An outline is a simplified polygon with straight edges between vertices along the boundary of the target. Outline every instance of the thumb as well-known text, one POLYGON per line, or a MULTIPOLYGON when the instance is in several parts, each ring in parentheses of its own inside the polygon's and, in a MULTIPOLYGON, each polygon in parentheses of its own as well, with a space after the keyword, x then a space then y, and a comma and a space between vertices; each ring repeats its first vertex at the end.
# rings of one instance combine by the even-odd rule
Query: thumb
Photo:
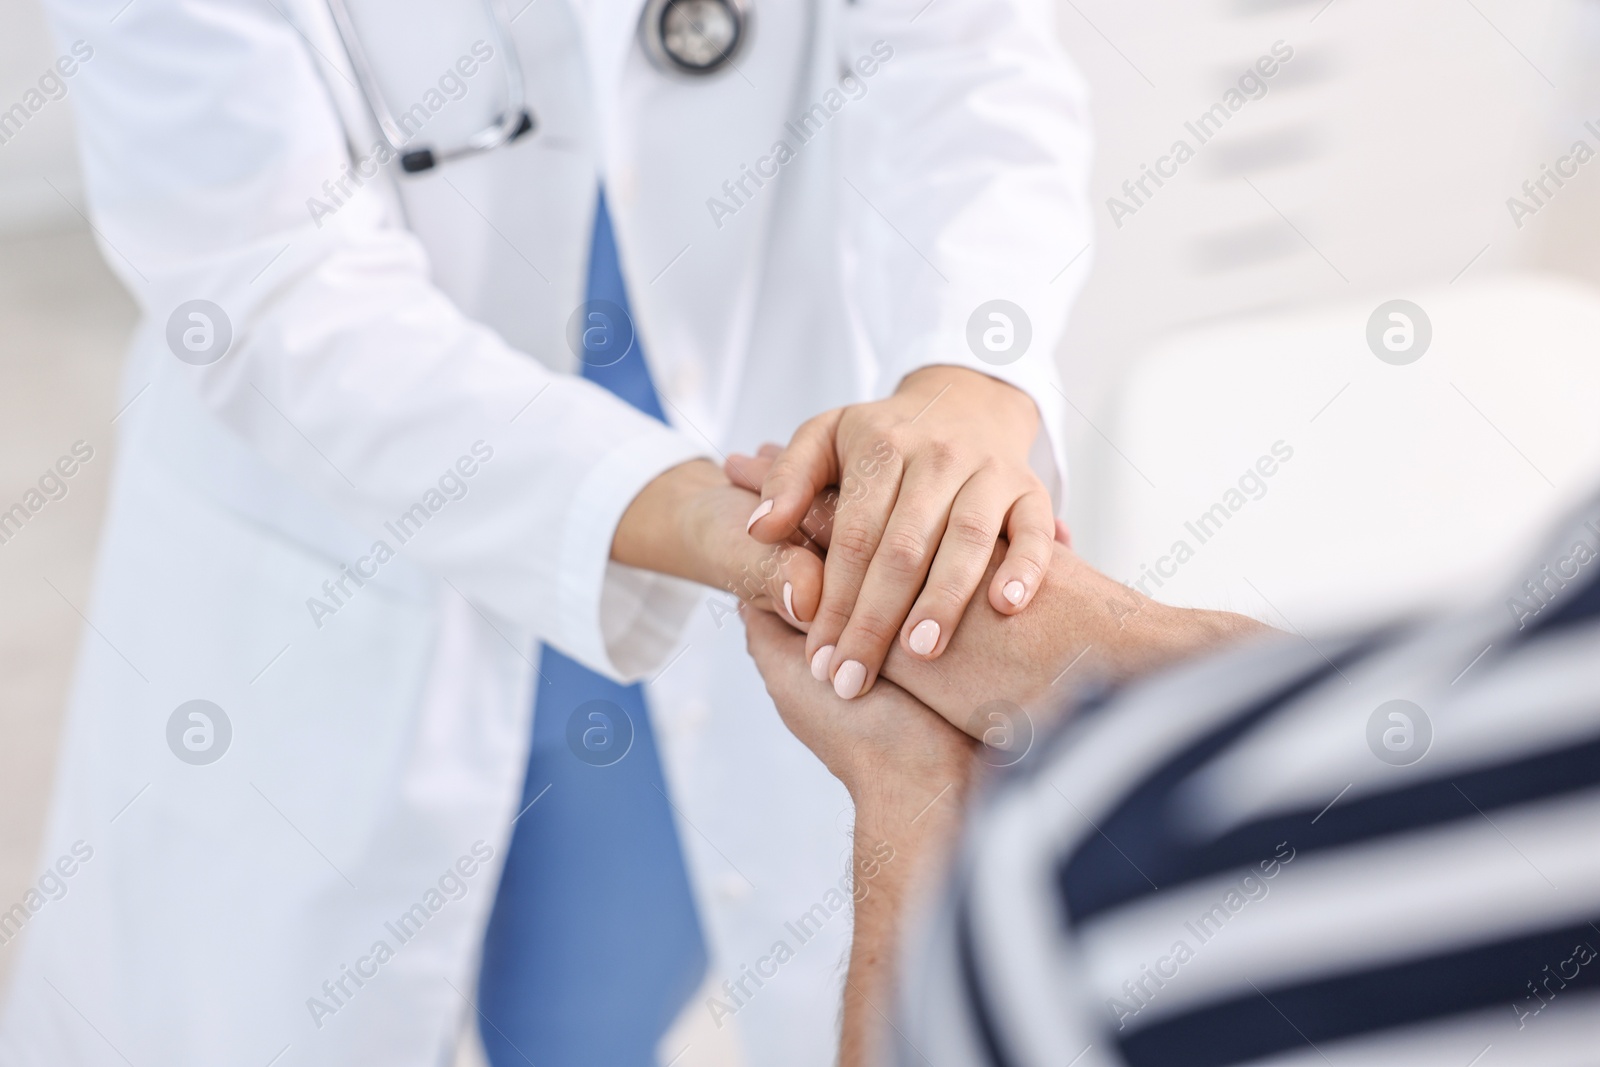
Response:
POLYGON ((802 632, 807 631, 820 605, 824 569, 821 557, 811 549, 786 542, 775 545, 764 545, 749 538, 741 538, 742 546, 728 565, 729 578, 725 587, 742 602, 754 608, 773 613, 802 632))

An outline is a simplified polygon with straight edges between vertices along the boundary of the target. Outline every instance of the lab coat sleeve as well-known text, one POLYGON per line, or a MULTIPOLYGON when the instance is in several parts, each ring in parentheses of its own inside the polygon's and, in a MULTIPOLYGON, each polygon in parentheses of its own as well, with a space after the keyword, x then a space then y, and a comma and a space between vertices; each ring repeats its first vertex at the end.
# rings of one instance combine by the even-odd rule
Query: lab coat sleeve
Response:
MULTIPOLYGON (((892 391, 904 375, 926 364, 955 364, 980 371, 1023 388, 1038 404, 1044 440, 1035 449, 1034 465, 1059 504, 1066 470, 1063 443, 1065 405, 1055 359, 1072 303, 1088 272, 1092 229, 1087 190, 1090 155, 1089 121, 1083 84, 1060 46, 1049 0, 862 0, 842 7, 839 64, 850 76, 841 88, 848 101, 841 109, 846 139, 841 158, 848 287, 858 320, 877 360, 879 396, 892 391), (996 347, 1007 344, 1006 323, 975 312, 995 299, 1021 307, 1032 335, 1022 356, 1011 362, 984 346, 984 332, 996 347)), ((1025 330, 1016 316, 1003 311, 1010 321, 1012 353, 1025 330)), ((829 74, 823 84, 838 85, 839 74, 829 74)))
POLYGON ((325 80, 346 78, 291 18, 296 8, 271 0, 49 0, 53 28, 62 46, 92 53, 70 81, 92 221, 108 261, 136 296, 150 332, 159 335, 179 304, 206 298, 222 308, 233 330, 232 348, 217 363, 195 367, 160 353, 152 373, 182 376, 216 418, 281 473, 454 588, 473 603, 614 678, 636 678, 663 662, 696 601, 695 586, 611 564, 608 553, 618 519, 639 490, 660 472, 701 454, 698 446, 578 377, 554 373, 467 317, 430 281, 430 265, 417 239, 395 222, 391 205, 372 188, 350 197, 331 216, 313 217, 311 198, 333 204, 324 182, 340 182, 352 158, 325 80), (405 514, 427 515, 427 527, 400 546, 388 526, 405 514))

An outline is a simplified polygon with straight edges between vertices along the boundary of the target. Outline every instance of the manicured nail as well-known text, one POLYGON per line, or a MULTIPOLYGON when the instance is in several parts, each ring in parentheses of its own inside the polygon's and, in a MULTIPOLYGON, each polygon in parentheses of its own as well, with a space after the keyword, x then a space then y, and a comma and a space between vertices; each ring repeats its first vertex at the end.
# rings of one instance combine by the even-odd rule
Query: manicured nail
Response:
POLYGON ((751 515, 747 523, 747 533, 752 528, 755 522, 761 519, 773 511, 775 505, 773 500, 768 499, 761 502, 751 515))
POLYGON ((930 619, 918 623, 909 636, 909 646, 914 653, 925 656, 931 653, 937 645, 940 633, 940 628, 937 622, 930 619))
POLYGON ((827 671, 835 646, 830 644, 820 647, 812 657, 810 665, 811 673, 816 680, 823 682, 828 680, 827 671))
POLYGON ((833 684, 836 695, 845 700, 850 700, 859 694, 866 679, 866 668, 858 661, 846 660, 835 673, 833 684))
POLYGON ((1006 600, 1016 606, 1021 603, 1026 594, 1026 587, 1021 581, 1013 580, 1003 587, 1002 593, 1006 600))
POLYGON ((792 601, 792 594, 793 590, 792 583, 785 581, 782 593, 784 606, 791 620, 798 623, 799 621, 795 613, 792 601))

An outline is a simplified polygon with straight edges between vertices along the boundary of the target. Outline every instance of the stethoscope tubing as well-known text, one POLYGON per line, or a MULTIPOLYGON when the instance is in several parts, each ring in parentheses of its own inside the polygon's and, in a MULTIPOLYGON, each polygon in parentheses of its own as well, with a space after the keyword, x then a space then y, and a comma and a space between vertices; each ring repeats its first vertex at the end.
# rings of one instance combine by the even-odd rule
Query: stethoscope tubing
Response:
POLYGON ((382 136, 401 161, 403 171, 414 173, 430 169, 438 164, 493 150, 512 141, 535 128, 535 119, 527 104, 527 89, 520 60, 510 30, 510 19, 502 0, 481 0, 489 17, 494 44, 504 58, 506 83, 506 107, 497 121, 472 135, 462 145, 442 150, 427 146, 410 147, 412 138, 406 135, 390 109, 345 0, 326 0, 368 108, 382 136))
MULTIPOLYGON (((438 164, 494 150, 536 129, 536 120, 527 103, 527 85, 511 31, 511 20, 502 0, 482 0, 496 46, 505 60, 506 106, 497 121, 468 137, 463 144, 447 149, 411 145, 413 138, 405 132, 389 107, 346 0, 326 0, 330 12, 369 111, 386 143, 399 159, 404 173, 416 173, 431 170, 438 164)), ((661 22, 673 0, 648 0, 640 25, 647 54, 660 69, 695 76, 711 74, 730 63, 734 55, 742 50, 749 37, 750 12, 747 0, 719 0, 734 22, 735 36, 725 52, 710 66, 694 67, 669 53, 662 39, 661 22)))

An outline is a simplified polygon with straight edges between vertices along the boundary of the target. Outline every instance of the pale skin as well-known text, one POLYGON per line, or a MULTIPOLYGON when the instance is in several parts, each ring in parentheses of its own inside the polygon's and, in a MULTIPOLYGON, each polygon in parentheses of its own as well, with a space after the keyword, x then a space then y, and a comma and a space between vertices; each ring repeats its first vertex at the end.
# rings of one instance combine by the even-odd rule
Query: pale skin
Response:
POLYGON ((887 679, 861 699, 846 703, 813 679, 801 653, 805 638, 770 614, 745 611, 748 644, 785 723, 847 787, 855 804, 855 927, 845 984, 839 1067, 878 1062, 885 1021, 892 1013, 893 957, 898 916, 916 890, 934 877, 959 829, 960 817, 972 771, 975 742, 887 679))
MULTIPOLYGON (((916 654, 898 645, 890 648, 881 673, 960 728, 981 734, 982 726, 971 721, 973 710, 990 700, 1005 699, 1026 708, 1052 703, 1073 676, 1120 680, 1229 639, 1265 628, 1242 615, 1178 609, 1159 603, 1087 566, 1068 546, 1052 540, 1029 612, 1000 611, 987 598, 973 598, 957 619, 938 659, 916 654)), ((812 619, 823 594, 825 555, 833 557, 829 498, 816 500, 789 541, 767 546, 744 535, 744 521, 757 495, 735 484, 710 461, 696 460, 668 470, 651 482, 628 507, 613 538, 613 560, 730 591, 751 607, 776 613, 798 630, 815 629, 812 619)), ((773 461, 774 447, 755 457, 733 457, 729 467, 743 484, 759 484, 773 461)), ((1004 541, 991 545, 979 580, 994 579, 1010 557, 1004 541)))
MULTIPOLYGON (((823 593, 823 552, 830 552, 831 500, 814 501, 789 541, 765 546, 744 535, 744 518, 759 497, 741 485, 760 485, 778 451, 773 445, 756 457, 732 457, 727 474, 703 460, 666 471, 641 492, 623 516, 612 546, 614 560, 736 591, 752 610, 744 610, 749 648, 785 723, 846 786, 856 805, 855 867, 860 884, 845 995, 840 1066, 855 1067, 881 1061, 903 915, 937 875, 959 828, 962 803, 974 773, 974 740, 986 725, 972 714, 983 703, 1004 698, 1032 711, 1040 725, 1066 705, 1065 691, 1077 678, 1127 679, 1171 662, 1270 630, 1241 615, 1170 608, 1089 568, 1064 543, 1053 542, 1026 615, 1000 610, 987 598, 972 598, 957 618, 937 659, 893 646, 881 666, 883 681, 849 703, 811 673, 804 633, 823 593)), ((1004 542, 990 545, 981 579, 993 581, 1009 558, 1004 542)))
POLYGON ((720 508, 728 502, 705 462, 689 463, 662 474, 633 501, 614 538, 613 559, 727 589, 754 606, 775 608, 808 631, 806 654, 813 674, 847 700, 871 689, 891 649, 930 662, 942 656, 965 609, 986 580, 988 604, 1003 615, 1023 612, 1039 591, 1058 531, 1048 494, 1027 461, 1039 428, 1038 408, 1027 394, 1005 382, 965 368, 935 364, 908 374, 890 398, 828 411, 802 425, 786 448, 763 450, 764 465, 744 483, 760 492, 744 519, 752 545, 730 544, 720 508), (826 492, 837 511, 832 547, 824 559, 807 519, 826 492), (998 569, 988 567, 996 544, 1005 546, 998 569))
POLYGON ((1049 494, 1029 465, 1029 453, 1039 429, 1039 410, 1026 392, 965 367, 934 365, 909 374, 888 399, 831 410, 803 424, 760 481, 760 500, 749 516, 750 536, 768 545, 789 541, 815 497, 837 485, 839 498, 820 602, 814 615, 800 615, 809 624, 805 653, 815 678, 830 681, 840 698, 850 699, 871 689, 891 648, 929 662, 942 656, 973 594, 987 584, 987 602, 1002 615, 1023 612, 1037 594, 1049 563, 1056 525, 1049 494), (999 567, 989 571, 990 555, 999 540, 1006 545, 999 567))
MULTIPOLYGON (((882 674, 961 729, 980 737, 983 725, 972 720, 975 709, 998 698, 1049 715, 1076 679, 1124 680, 1222 643, 1269 630, 1256 621, 1237 614, 1172 608, 1121 584, 1088 565, 1059 539, 1050 545, 1043 577, 1028 613, 1002 612, 982 597, 970 600, 938 659, 916 655, 897 645, 889 651, 882 674)), ((768 445, 757 457, 731 456, 726 471, 742 484, 758 484, 777 448, 768 445)), ((814 506, 805 523, 817 547, 832 555, 826 498, 814 506)), ((982 578, 993 579, 1008 557, 1004 542, 991 546, 982 578)))
POLYGON ((1117 631, 1094 606, 1108 582, 1060 545, 1041 592, 1054 598, 1020 618, 1006 617, 975 600, 939 664, 891 655, 875 691, 848 703, 810 677, 801 656, 802 636, 770 614, 744 612, 748 647, 786 724, 846 786, 856 804, 856 855, 889 841, 896 857, 871 883, 871 892, 858 898, 843 1007, 840 1067, 856 1067, 883 1062, 904 916, 937 884, 960 827, 962 803, 976 772, 970 717, 963 710, 1000 692, 1035 708, 1036 720, 1058 713, 1065 700, 1048 701, 1056 686, 1032 660, 1037 655, 1052 665, 1067 659, 1072 648, 1101 648, 1099 669, 1123 678, 1269 630, 1243 617, 1144 605, 1142 622, 1117 631), (1086 633, 1074 633, 1073 610, 1089 625, 1086 633), (1057 575, 1061 575, 1061 596, 1055 601, 1057 575))
POLYGON ((811 545, 802 531, 780 544, 761 544, 745 535, 745 522, 756 496, 747 490, 735 487, 714 463, 696 459, 663 472, 643 489, 626 510, 613 537, 611 557, 614 561, 696 582, 733 593, 742 601, 763 610, 783 612, 791 618, 786 602, 808 618, 820 601, 824 566, 820 549, 811 545))

